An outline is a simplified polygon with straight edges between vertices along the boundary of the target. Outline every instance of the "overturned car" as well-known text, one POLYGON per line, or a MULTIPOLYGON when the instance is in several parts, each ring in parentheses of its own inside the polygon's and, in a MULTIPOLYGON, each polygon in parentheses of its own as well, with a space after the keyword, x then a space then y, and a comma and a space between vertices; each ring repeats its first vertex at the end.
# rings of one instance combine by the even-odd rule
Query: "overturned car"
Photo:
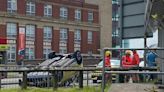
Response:
MULTIPOLYGON (((81 52, 79 51, 77 51, 72 54, 68 54, 58 55, 54 52, 53 52, 49 54, 49 59, 43 62, 37 66, 36 67, 37 69, 42 70, 47 69, 45 70, 50 69, 54 69, 56 67, 64 68, 69 67, 81 67, 82 63, 82 59, 81 52)), ((51 72, 45 71, 47 72, 31 72, 27 74, 27 82, 28 86, 44 87, 51 86, 52 86, 52 80, 54 76, 51 72)), ((71 84, 75 79, 76 77, 77 79, 78 73, 77 71, 68 71, 70 72, 64 71, 58 71, 56 73, 59 87, 60 85, 63 86, 67 86, 71 84)))

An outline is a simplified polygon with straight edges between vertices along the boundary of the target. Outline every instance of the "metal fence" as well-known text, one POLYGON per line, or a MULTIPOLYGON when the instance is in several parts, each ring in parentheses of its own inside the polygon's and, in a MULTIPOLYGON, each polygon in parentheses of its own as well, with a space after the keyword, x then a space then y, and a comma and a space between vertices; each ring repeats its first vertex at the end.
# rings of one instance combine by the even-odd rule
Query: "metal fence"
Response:
POLYGON ((83 88, 83 86, 98 86, 101 84, 99 83, 93 83, 93 81, 91 77, 93 72, 97 70, 99 71, 101 70, 100 68, 90 67, 85 67, 81 68, 77 67, 72 67, 60 68, 54 67, 54 69, 38 69, 33 66, 29 68, 29 66, 1 66, 0 75, 0 88, 3 89, 17 88, 20 89, 26 89, 29 87, 49 88, 51 88, 54 90, 55 90, 59 87, 75 87, 79 86, 79 88, 83 88))
MULTIPOLYGON (((117 50, 121 51, 120 60, 123 60, 121 59, 122 57, 122 52, 126 50, 144 50, 144 56, 143 54, 144 58, 143 57, 144 61, 144 67, 134 66, 130 68, 123 69, 119 68, 118 70, 114 71, 111 69, 106 69, 105 64, 105 62, 103 62, 102 77, 102 88, 101 92, 104 92, 105 87, 106 83, 106 78, 107 80, 106 76, 109 75, 114 74, 118 74, 119 76, 119 82, 123 82, 125 83, 130 81, 130 78, 132 82, 136 82, 137 83, 142 82, 147 83, 145 82, 150 82, 150 79, 152 79, 153 83, 158 83, 160 81, 160 85, 162 83, 161 81, 164 81, 164 80, 160 80, 159 80, 157 75, 162 75, 163 77, 164 73, 162 70, 159 69, 158 71, 158 67, 151 68, 146 66, 147 61, 146 60, 146 54, 148 50, 157 50, 159 51, 164 50, 164 48, 104 48, 102 51, 103 57, 103 61, 105 61, 105 52, 108 51, 117 50), (137 80, 138 79, 140 79, 140 81, 137 80), (135 80, 136 80, 138 81, 132 81, 135 80)), ((121 66, 121 61, 120 64, 121 66)), ((163 65, 162 67, 164 67, 163 65)))

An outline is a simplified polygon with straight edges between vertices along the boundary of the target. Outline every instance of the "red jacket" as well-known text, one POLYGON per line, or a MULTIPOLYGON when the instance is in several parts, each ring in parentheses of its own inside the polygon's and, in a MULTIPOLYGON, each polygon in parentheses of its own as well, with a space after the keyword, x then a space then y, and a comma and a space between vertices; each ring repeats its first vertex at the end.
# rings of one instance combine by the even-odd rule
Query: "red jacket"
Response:
POLYGON ((111 67, 110 57, 106 56, 105 59, 105 67, 111 67))
POLYGON ((137 53, 133 53, 133 63, 131 64, 135 65, 139 65, 140 59, 139 60, 139 55, 137 53))
POLYGON ((131 66, 132 64, 132 58, 129 56, 123 56, 122 59, 122 66, 126 68, 131 66))

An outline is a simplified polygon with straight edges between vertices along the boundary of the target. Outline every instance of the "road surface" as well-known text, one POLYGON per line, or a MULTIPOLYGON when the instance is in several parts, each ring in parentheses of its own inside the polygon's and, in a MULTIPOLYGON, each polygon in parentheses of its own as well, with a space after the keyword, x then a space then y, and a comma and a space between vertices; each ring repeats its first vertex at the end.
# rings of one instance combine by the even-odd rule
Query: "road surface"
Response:
POLYGON ((116 84, 112 84, 108 92, 164 92, 164 90, 157 89, 157 87, 155 85, 151 84, 137 83, 114 83, 116 84))

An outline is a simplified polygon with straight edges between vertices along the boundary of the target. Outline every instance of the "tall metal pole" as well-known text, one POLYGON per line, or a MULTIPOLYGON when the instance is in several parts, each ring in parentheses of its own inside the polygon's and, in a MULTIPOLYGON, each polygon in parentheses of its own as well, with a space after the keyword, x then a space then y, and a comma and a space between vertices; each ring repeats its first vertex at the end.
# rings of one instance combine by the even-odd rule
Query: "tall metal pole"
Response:
MULTIPOLYGON (((144 48, 145 48, 147 48, 147 32, 145 32, 144 41, 144 48)), ((147 63, 146 59, 146 55, 147 51, 146 49, 144 51, 144 67, 146 67, 146 63, 147 63)))
MULTIPOLYGON (((119 13, 120 11, 120 16, 119 20, 120 20, 119 26, 120 26, 119 30, 120 38, 120 48, 122 48, 122 33, 123 29, 122 31, 123 27, 122 24, 123 26, 123 0, 119 0, 120 9, 119 13)), ((122 57, 122 50, 120 50, 120 61, 122 57)), ((122 62, 120 62, 120 66, 122 67, 122 62)))
POLYGON ((105 86, 105 51, 107 50, 103 49, 102 51, 103 59, 103 66, 102 70, 103 68, 102 73, 102 91, 100 92, 104 92, 105 86))

